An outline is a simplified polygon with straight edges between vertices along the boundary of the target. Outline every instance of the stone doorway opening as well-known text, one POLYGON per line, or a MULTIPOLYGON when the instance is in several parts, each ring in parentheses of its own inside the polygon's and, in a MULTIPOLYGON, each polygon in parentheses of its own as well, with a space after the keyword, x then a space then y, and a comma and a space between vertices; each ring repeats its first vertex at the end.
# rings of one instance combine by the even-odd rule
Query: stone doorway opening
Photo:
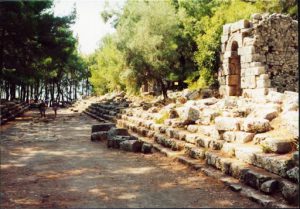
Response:
POLYGON ((231 55, 229 58, 229 67, 228 82, 229 92, 229 96, 241 96, 242 92, 241 87, 241 72, 240 55, 238 55, 238 43, 235 41, 233 41, 231 47, 231 55))

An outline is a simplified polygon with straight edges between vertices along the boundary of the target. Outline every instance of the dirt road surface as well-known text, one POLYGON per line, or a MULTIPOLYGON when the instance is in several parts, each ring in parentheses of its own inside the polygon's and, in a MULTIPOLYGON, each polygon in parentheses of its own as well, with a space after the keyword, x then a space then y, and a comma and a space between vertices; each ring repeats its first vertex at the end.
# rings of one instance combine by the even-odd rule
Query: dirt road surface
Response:
POLYGON ((60 110, 55 120, 50 112, 46 121, 40 120, 37 111, 30 111, 20 118, 1 127, 1 208, 90 208, 135 207, 172 207, 176 208, 199 207, 256 207, 260 206, 225 187, 221 182, 192 170, 157 153, 150 155, 146 155, 135 153, 129 153, 119 150, 107 149, 105 143, 90 142, 91 125, 99 122, 81 113, 73 113, 68 110, 60 110))

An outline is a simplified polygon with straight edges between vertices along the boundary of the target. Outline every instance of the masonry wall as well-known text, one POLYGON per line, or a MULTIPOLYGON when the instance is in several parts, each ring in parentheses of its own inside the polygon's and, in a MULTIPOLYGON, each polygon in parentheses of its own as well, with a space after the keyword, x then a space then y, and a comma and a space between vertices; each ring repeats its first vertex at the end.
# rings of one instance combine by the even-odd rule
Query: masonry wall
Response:
POLYGON ((298 21, 294 20, 290 17, 285 15, 279 14, 266 15, 254 14, 250 21, 246 20, 242 20, 235 23, 224 25, 223 32, 221 40, 222 44, 221 61, 222 65, 219 72, 220 92, 223 95, 239 95, 237 88, 240 88, 240 95, 245 95, 250 97, 267 94, 270 89, 275 89, 280 92, 287 91, 298 91, 298 21), (233 76, 232 70, 230 66, 234 56, 233 45, 238 44, 237 52, 240 60, 240 77, 233 76), (234 83, 240 82, 239 86, 234 83))

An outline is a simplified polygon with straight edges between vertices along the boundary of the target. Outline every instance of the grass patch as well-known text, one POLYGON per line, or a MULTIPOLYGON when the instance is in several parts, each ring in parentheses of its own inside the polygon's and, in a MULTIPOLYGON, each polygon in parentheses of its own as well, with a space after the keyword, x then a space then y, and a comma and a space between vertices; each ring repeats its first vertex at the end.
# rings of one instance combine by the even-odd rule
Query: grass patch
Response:
POLYGON ((169 118, 170 116, 168 112, 165 112, 161 115, 162 116, 155 120, 156 125, 157 124, 163 124, 165 120, 169 118))

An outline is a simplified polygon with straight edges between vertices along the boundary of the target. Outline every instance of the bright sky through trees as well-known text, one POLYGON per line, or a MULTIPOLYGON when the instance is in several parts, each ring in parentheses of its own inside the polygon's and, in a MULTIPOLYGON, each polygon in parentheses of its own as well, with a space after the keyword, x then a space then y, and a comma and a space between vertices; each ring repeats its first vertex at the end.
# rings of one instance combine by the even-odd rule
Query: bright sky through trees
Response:
MULTIPOLYGON (((98 46, 99 42, 105 35, 113 32, 114 28, 109 24, 105 24, 101 18, 100 13, 104 8, 105 4, 105 0, 54 0, 54 9, 55 15, 61 16, 70 14, 75 3, 76 7, 77 13, 76 23, 72 27, 75 36, 78 35, 79 41, 79 49, 81 53, 85 54, 89 54, 93 52, 98 46)), ((124 0, 109 0, 109 7, 119 7, 124 4, 124 0)))

